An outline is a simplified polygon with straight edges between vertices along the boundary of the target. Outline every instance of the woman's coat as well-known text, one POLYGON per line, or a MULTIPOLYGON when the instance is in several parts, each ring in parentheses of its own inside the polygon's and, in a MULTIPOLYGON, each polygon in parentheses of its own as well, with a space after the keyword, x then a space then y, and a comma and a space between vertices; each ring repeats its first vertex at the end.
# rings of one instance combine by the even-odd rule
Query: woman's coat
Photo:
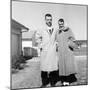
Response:
POLYGON ((76 67, 75 64, 76 66, 74 58, 73 50, 72 50, 75 44, 73 42, 74 38, 75 39, 73 34, 71 30, 68 28, 66 28, 66 31, 61 31, 61 33, 58 29, 56 40, 57 38, 58 46, 58 50, 59 64, 59 75, 67 75, 76 73, 76 67), (69 48, 70 45, 72 49, 69 48))

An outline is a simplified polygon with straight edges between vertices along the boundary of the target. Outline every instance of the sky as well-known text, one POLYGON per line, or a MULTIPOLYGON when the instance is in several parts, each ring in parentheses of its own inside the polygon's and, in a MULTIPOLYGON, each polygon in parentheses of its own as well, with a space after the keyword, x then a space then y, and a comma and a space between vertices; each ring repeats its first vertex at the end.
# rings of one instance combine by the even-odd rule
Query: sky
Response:
POLYGON ((12 18, 29 28, 29 32, 23 34, 23 37, 26 38, 31 38, 33 33, 34 33, 35 30, 41 30, 44 26, 45 28, 45 19, 44 17, 46 13, 51 13, 53 17, 53 26, 56 28, 58 28, 58 19, 63 18, 64 18, 65 22, 65 25, 71 28, 74 34, 76 39, 79 40, 86 40, 87 38, 87 7, 85 6, 76 5, 60 4, 60 3, 58 4, 44 3, 28 2, 12 1, 12 18))

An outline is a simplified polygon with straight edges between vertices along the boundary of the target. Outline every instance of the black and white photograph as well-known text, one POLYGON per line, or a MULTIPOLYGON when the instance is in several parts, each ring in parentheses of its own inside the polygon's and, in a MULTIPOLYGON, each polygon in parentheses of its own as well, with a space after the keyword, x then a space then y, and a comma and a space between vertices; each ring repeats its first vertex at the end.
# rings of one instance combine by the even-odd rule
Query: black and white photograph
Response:
POLYGON ((53 87, 57 87, 61 88, 62 87, 75 86, 88 85, 88 5, 78 4, 60 3, 48 2, 30 1, 16 0, 12 0, 11 3, 11 19, 10 17, 11 25, 11 48, 11 78, 11 89, 13 90, 24 89, 45 88, 53 87))

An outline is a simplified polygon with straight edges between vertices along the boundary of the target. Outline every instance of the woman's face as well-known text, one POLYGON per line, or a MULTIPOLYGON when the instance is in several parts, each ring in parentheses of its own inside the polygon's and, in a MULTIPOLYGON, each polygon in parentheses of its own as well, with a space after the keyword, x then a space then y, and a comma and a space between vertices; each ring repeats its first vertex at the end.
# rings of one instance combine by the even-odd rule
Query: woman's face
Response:
POLYGON ((58 21, 58 24, 60 28, 64 27, 64 22, 58 21))

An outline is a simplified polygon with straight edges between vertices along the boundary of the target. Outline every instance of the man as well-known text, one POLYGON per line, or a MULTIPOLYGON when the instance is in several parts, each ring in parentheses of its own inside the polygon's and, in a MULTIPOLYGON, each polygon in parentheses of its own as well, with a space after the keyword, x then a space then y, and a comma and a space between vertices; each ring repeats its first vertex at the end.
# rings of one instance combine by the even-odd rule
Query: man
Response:
POLYGON ((75 39, 75 38, 70 28, 69 27, 65 27, 64 24, 64 18, 63 20, 62 18, 58 20, 59 29, 58 30, 56 38, 58 43, 58 49, 59 63, 59 74, 62 85, 64 85, 66 83, 68 85, 71 83, 76 81, 77 80, 75 76, 75 75, 77 72, 75 65, 74 56, 74 52, 73 52, 75 47, 76 49, 78 47, 76 43, 74 43, 75 39))
POLYGON ((41 38, 40 42, 41 40, 39 47, 41 50, 41 56, 40 65, 41 73, 42 83, 42 87, 46 87, 49 83, 51 86, 55 86, 55 85, 57 81, 58 75, 58 64, 57 66, 58 63, 56 50, 55 35, 56 31, 55 31, 53 27, 52 29, 52 15, 50 14, 46 14, 45 17, 46 28, 41 31, 41 36, 40 34, 39 40, 41 38))

